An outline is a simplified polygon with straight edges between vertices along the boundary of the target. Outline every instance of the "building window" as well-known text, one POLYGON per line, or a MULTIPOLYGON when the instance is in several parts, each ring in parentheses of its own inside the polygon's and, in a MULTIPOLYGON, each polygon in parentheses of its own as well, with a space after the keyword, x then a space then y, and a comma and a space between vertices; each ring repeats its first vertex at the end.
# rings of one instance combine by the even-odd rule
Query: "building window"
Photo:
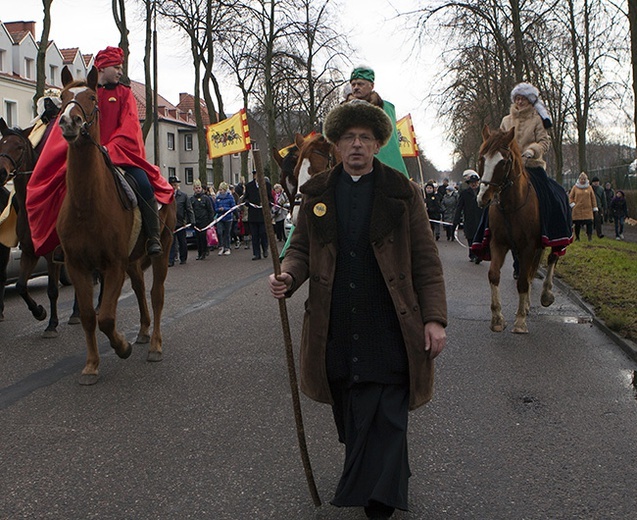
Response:
POLYGON ((5 100, 4 103, 4 118, 6 122, 8 127, 10 128, 18 126, 17 117, 17 103, 13 101, 5 100))
POLYGON ((176 168, 172 167, 168 167, 168 177, 175 177, 176 175, 176 168))
POLYGON ((29 58, 25 58, 25 77, 28 79, 34 79, 34 71, 35 73, 34 64, 34 60, 29 58))
POLYGON ((58 72, 58 67, 53 65, 50 65, 50 70, 49 77, 48 79, 50 84, 54 85, 57 84, 58 75, 57 70, 58 72))
POLYGON ((194 169, 191 167, 186 167, 184 171, 185 173, 185 183, 188 184, 193 184, 194 180, 194 169))
POLYGON ((184 137, 185 150, 188 151, 192 151, 193 149, 193 134, 185 134, 184 137))
POLYGON ((167 146, 168 150, 174 150, 175 148, 175 134, 173 133, 167 133, 167 146))
POLYGON ((82 70, 80 69, 76 69, 75 78, 76 79, 81 79, 85 76, 82 70))
POLYGON ((8 72, 6 71, 5 71, 6 51, 2 49, 0 49, 0 72, 8 72))

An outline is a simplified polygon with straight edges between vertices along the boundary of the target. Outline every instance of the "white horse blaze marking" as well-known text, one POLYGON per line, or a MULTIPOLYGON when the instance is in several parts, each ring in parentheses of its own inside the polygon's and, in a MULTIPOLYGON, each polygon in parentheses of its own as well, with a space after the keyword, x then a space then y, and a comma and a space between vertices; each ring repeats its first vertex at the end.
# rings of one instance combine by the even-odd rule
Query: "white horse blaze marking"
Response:
POLYGON ((311 166, 309 159, 303 159, 301 166, 299 170, 298 179, 298 184, 299 188, 305 184, 310 178, 309 170, 311 166))
MULTIPOLYGON (((70 89, 67 91, 73 93, 73 100, 79 94, 87 90, 88 87, 75 87, 70 89)), ((70 112, 73 107, 74 104, 68 103, 61 117, 70 117, 70 112)))
MULTIPOLYGON (((494 170, 498 163, 504 160, 504 158, 500 152, 498 152, 493 155, 485 158, 485 162, 483 174, 481 181, 488 183, 492 181, 494 170)), ((486 191, 488 190, 489 186, 488 184, 481 184, 477 198, 478 203, 480 204, 486 191)))

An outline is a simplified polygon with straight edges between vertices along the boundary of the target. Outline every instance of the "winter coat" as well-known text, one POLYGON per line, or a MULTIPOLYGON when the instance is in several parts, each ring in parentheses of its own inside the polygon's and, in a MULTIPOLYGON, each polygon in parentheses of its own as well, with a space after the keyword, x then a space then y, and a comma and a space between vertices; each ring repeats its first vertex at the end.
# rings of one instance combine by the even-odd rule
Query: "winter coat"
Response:
POLYGON ((628 216, 627 203, 625 197, 621 197, 615 196, 612 200, 610 206, 611 211, 614 218, 620 218, 624 217, 624 218, 628 216))
POLYGON ((443 220, 446 222, 452 223, 454 219, 456 210, 458 203, 458 195, 455 191, 450 193, 448 192, 445 194, 442 200, 443 220))
POLYGON ((500 129, 504 131, 508 131, 515 126, 515 138, 522 153, 528 150, 533 151, 534 156, 526 160, 525 166, 529 168, 537 167, 546 168, 546 163, 543 158, 549 148, 550 144, 549 136, 547 130, 543 127, 543 122, 533 105, 529 105, 520 110, 512 103, 509 115, 505 116, 501 122, 500 129))
POLYGON ((179 189, 175 191, 174 197, 176 205, 176 228, 182 227, 188 223, 195 224, 195 218, 190 200, 188 196, 179 189))
POLYGON ((605 210, 607 208, 606 197, 605 192, 603 187, 599 185, 595 186, 591 185, 595 194, 597 202, 596 206, 601 210, 605 210))
MULTIPOLYGON (((254 180, 246 184, 243 199, 246 203, 246 207, 248 208, 248 222, 264 222, 263 212, 261 207, 261 201, 259 189, 255 180, 254 180)), ((266 190, 268 194, 269 202, 273 204, 274 200, 272 194, 272 188, 270 183, 266 181, 266 190)))
POLYGON ((594 208, 597 208, 597 202, 595 194, 592 187, 588 182, 581 184, 579 182, 574 185, 569 194, 569 199, 572 209, 572 221, 593 220, 594 216, 594 208))
MULTIPOLYGON (((420 188, 398 172, 373 159, 375 180, 369 235, 375 257, 394 304, 405 344, 409 367, 410 409, 417 408, 430 400, 433 393, 433 361, 425 349, 424 324, 433 321, 447 325, 447 308, 442 268, 427 216, 420 188)), ((326 351, 338 245, 335 188, 343 164, 338 164, 335 168, 312 177, 301 189, 303 199, 297 224, 281 268, 292 275, 294 282, 287 296, 292 294, 309 278, 309 297, 306 301, 300 352, 301 389, 307 396, 320 402, 333 403, 326 371, 326 351)))
MULTIPOLYGON (((235 206, 235 200, 232 194, 228 190, 224 193, 220 192, 216 195, 214 207, 218 217, 219 217, 235 206)), ((233 221, 233 212, 229 212, 221 221, 233 221)))
POLYGON ((428 215, 430 219, 435 220, 440 220, 442 212, 441 198, 435 190, 434 192, 429 194, 425 192, 425 201, 428 215))
POLYGON ((464 217, 463 224, 463 230, 470 247, 480 222, 483 210, 477 205, 477 191, 469 187, 461 191, 458 198, 458 202, 453 222, 456 227, 459 225, 462 215, 464 217))
POLYGON ((284 190, 276 197, 275 203, 276 205, 272 211, 273 217, 276 222, 284 221, 288 213, 286 206, 289 206, 288 202, 288 198, 284 190))
POLYGON ((206 193, 202 192, 191 196, 190 201, 194 215, 196 228, 197 227, 201 229, 211 223, 214 217, 214 212, 210 198, 206 193))

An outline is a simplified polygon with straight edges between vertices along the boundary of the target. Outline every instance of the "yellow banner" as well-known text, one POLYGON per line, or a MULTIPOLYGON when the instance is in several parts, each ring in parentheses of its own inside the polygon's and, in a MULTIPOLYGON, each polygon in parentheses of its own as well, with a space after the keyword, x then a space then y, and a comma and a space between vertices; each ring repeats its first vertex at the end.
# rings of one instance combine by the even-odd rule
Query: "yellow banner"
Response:
POLYGON ((251 149, 249 131, 246 114, 244 108, 237 113, 231 117, 215 124, 208 125, 206 133, 206 137, 208 145, 208 155, 210 159, 242 152, 251 149))
POLYGON ((417 147, 413 124, 410 114, 409 114, 397 121, 396 126, 398 134, 401 155, 404 157, 414 157, 418 156, 418 147, 417 147))

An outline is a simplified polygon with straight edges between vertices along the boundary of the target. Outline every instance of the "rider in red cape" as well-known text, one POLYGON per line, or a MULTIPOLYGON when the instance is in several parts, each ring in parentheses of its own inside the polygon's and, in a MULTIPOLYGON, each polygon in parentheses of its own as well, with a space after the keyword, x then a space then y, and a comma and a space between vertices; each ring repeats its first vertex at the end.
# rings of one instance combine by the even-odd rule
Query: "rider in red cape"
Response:
MULTIPOLYGON (((100 73, 98 97, 101 144, 106 147, 113 163, 131 173, 140 185, 140 196, 145 200, 140 202, 140 208, 149 240, 147 248, 149 254, 158 254, 162 248, 158 247, 159 228, 155 200, 164 205, 173 201, 174 191, 157 167, 147 162, 136 102, 130 88, 118 82, 122 72, 123 50, 115 47, 108 47, 96 54, 95 65, 100 73)), ((58 214, 66 193, 66 162, 68 145, 62 135, 59 125, 55 125, 36 165, 27 189, 27 208, 33 241, 37 253, 43 255, 53 250, 60 243, 55 228, 58 214)))

